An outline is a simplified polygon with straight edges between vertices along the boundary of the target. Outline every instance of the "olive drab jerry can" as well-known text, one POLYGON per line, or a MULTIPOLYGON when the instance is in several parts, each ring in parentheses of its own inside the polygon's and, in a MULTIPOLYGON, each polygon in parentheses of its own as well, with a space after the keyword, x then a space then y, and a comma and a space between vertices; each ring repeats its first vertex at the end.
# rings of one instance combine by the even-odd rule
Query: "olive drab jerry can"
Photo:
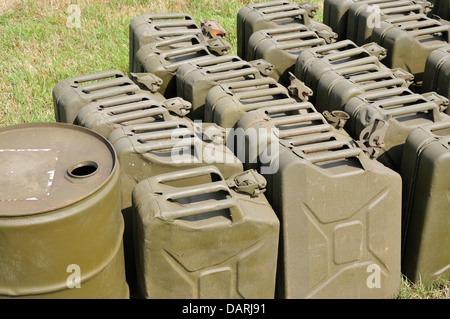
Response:
MULTIPOLYGON (((423 93, 430 92, 435 92, 449 99, 450 99, 450 45, 449 45, 442 48, 435 50, 429 54, 426 61, 422 91, 423 93)), ((450 115, 450 111, 447 107, 447 114, 450 115)))
MULTIPOLYGON (((294 69, 294 74, 297 78, 305 83, 313 92, 317 92, 317 85, 320 79, 325 72, 369 64, 375 64, 380 67, 385 67, 379 60, 385 56, 385 50, 372 43, 365 47, 360 47, 348 39, 334 43, 304 50, 300 53, 296 61, 294 69)), ((316 94, 312 95, 310 102, 315 103, 316 94)))
POLYGON ((277 275, 276 297, 286 299, 311 298, 391 298, 396 296, 400 287, 401 209, 401 179, 399 175, 382 164, 371 159, 347 137, 337 134, 331 130, 331 124, 326 129, 322 123, 310 123, 310 130, 304 128, 296 134, 280 140, 280 148, 278 154, 267 164, 261 165, 261 170, 265 167, 270 169, 264 175, 267 180, 267 197, 280 220, 281 229, 279 260, 277 275), (313 130, 314 126, 322 129, 313 130))
POLYGON ((317 88, 315 106, 320 111, 324 111, 343 110, 344 106, 351 98, 364 93, 373 92, 377 92, 394 88, 409 87, 413 80, 413 76, 402 70, 389 70, 372 63, 354 67, 342 68, 324 73, 318 81, 317 88))
POLYGON ((374 28, 372 36, 372 41, 377 43, 388 50, 387 58, 383 62, 388 68, 400 68, 406 70, 415 76, 415 84, 419 89, 422 84, 426 61, 429 54, 436 49, 446 46, 450 41, 450 25, 445 25, 434 19, 429 18, 423 14, 413 14, 404 16, 391 18, 387 19, 374 28))
MULTIPOLYGON (((194 35, 201 38, 203 36, 201 28, 196 23, 192 16, 186 13, 153 13, 136 16, 132 19, 129 26, 129 66, 130 70, 135 70, 135 56, 141 47, 147 44, 160 41, 182 35, 194 35)), ((191 43, 185 43, 185 45, 189 45, 191 43)))
POLYGON ((208 46, 195 35, 182 35, 142 46, 136 54, 135 63, 135 69, 131 72, 147 73, 151 73, 161 78, 162 82, 158 92, 162 94, 167 98, 176 97, 177 92, 176 85, 176 73, 178 68, 186 62, 197 62, 203 59, 215 56, 208 48, 208 46), (190 42, 190 45, 186 45, 180 46, 180 43, 190 42))
POLYGON ((294 73, 295 62, 300 52, 305 49, 325 45, 326 41, 304 25, 297 25, 299 26, 281 27, 261 30, 256 32, 251 35, 248 41, 248 48, 246 52, 246 60, 262 59, 270 63, 274 66, 274 70, 269 75, 284 85, 289 84, 289 72, 294 73))
POLYGON ((371 0, 367 1, 357 1, 349 7, 347 25, 347 31, 346 35, 347 39, 354 41, 357 45, 361 45, 372 42, 372 34, 375 24, 385 20, 389 18, 402 17, 413 14, 426 14, 432 10, 432 5, 427 1, 411 1, 407 0, 397 1, 388 0, 374 1, 371 0), (377 18, 373 18, 375 14, 377 18))
POLYGON ((448 248, 450 244, 450 236, 449 232, 450 222, 450 199, 449 195, 450 183, 450 121, 423 125, 413 130, 409 135, 405 143, 401 175, 403 179, 403 228, 402 271, 413 282, 421 281, 426 285, 439 278, 450 279, 450 253, 448 248))
POLYGON ((189 114, 188 117, 194 120, 203 120, 204 116, 205 101, 208 91, 214 86, 220 83, 225 83, 250 79, 257 79, 262 77, 260 69, 255 66, 250 62, 246 61, 235 55, 231 54, 219 57, 213 57, 192 63, 188 61, 178 68, 176 76, 176 81, 177 95, 182 98, 188 100, 192 105, 192 110, 189 114))
POLYGON ((265 180, 260 174, 251 170, 225 178, 215 166, 205 166, 162 174, 143 180, 133 189, 133 210, 136 232, 135 240, 138 280, 140 297, 152 299, 244 298, 259 299, 274 298, 279 232, 279 220, 264 195, 265 180))
POLYGON ((241 57, 245 59, 246 55, 248 40, 253 33, 260 30, 286 26, 288 25, 294 27, 300 25, 305 25, 314 30, 330 43, 336 42, 336 34, 332 31, 330 27, 314 19, 317 9, 308 3, 304 4, 292 3, 285 1, 268 1, 259 3, 249 4, 243 7, 238 11, 237 18, 237 54, 241 57))
POLYGON ((124 299, 130 296, 125 274, 123 242, 124 221, 120 211, 119 164, 113 147, 101 135, 82 127, 65 123, 29 123, 0 128, 0 180, 0 210, 0 298, 91 299, 124 299))
POLYGON ((151 95, 144 92, 135 95, 118 97, 104 102, 94 102, 87 105, 81 109, 77 117, 76 124, 86 127, 97 132, 106 138, 108 138, 112 131, 120 126, 152 122, 157 121, 166 121, 182 117, 189 112, 191 104, 179 98, 168 99, 164 101, 157 101, 153 99, 151 95))
MULTIPOLYGON (((347 132, 343 128, 348 117, 342 112, 334 112, 332 116, 328 119, 322 114, 318 112, 310 102, 295 103, 279 105, 266 107, 247 112, 241 117, 236 126, 236 137, 235 142, 237 155, 243 163, 246 169, 255 169, 260 171, 262 165, 269 163, 278 151, 280 140, 288 140, 304 134, 319 139, 328 137, 334 134, 350 141, 351 139, 347 132), (325 133, 323 134, 313 134, 315 133, 325 133)), ((230 140, 231 136, 227 138, 230 140)))
POLYGON ((225 83, 217 85, 208 91, 205 104, 205 122, 212 122, 225 128, 233 128, 243 114, 249 111, 269 106, 295 103, 297 101, 291 94, 289 90, 270 77, 265 77, 260 79, 225 83))
POLYGON ((353 138, 360 140, 360 146, 381 162, 395 171, 400 172, 404 144, 407 137, 412 130, 422 125, 446 121, 450 119, 448 115, 442 112, 448 106, 448 100, 435 94, 422 95, 414 93, 406 87, 389 89, 377 92, 364 93, 349 100, 345 105, 343 110, 351 116, 344 127, 353 138))
POLYGON ((136 295, 135 263, 133 243, 132 216, 132 191, 135 185, 145 179, 161 173, 167 173, 189 168, 201 167, 207 164, 214 165, 222 172, 223 176, 227 177, 243 171, 243 163, 222 143, 212 141, 208 139, 215 134, 205 135, 201 125, 195 126, 193 121, 187 118, 156 121, 145 123, 121 126, 111 132, 108 139, 114 147, 121 165, 120 174, 121 207, 125 222, 124 240, 125 256, 127 267, 127 277, 132 296, 136 295))
POLYGON ((94 101, 101 101, 110 98, 138 93, 141 89, 135 83, 122 72, 117 70, 111 70, 102 72, 78 76, 60 81, 54 87, 52 93, 56 122, 73 123, 82 107, 94 101))

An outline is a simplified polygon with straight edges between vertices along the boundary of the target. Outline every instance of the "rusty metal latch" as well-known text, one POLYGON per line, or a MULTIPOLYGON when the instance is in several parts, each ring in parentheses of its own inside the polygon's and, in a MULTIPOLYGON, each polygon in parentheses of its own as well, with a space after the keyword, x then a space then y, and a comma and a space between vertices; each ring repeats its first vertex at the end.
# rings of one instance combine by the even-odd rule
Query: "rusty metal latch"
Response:
POLYGON ((220 37, 224 38, 227 36, 227 32, 217 21, 209 19, 202 19, 204 20, 200 20, 202 32, 206 37, 211 38, 215 38, 220 37))
POLYGON ((375 119, 372 125, 368 126, 361 131, 360 135, 359 140, 356 141, 357 145, 367 154, 372 158, 377 158, 380 152, 381 148, 385 146, 384 139, 386 133, 388 128, 388 124, 387 120, 375 119))
POLYGON ((313 91, 297 78, 290 72, 289 71, 290 86, 289 84, 288 89, 292 96, 299 98, 300 100, 304 102, 308 101, 309 97, 313 95, 313 91))
POLYGON ((130 77, 132 81, 138 85, 141 89, 148 89, 150 92, 155 93, 158 91, 163 83, 163 80, 157 76, 151 73, 130 73, 130 77))
POLYGON ((163 104, 166 109, 170 112, 183 117, 187 115, 191 110, 193 105, 189 102, 179 97, 174 97, 176 98, 171 98, 164 101, 163 104))
POLYGON ((325 111, 324 110, 323 115, 327 121, 329 123, 334 127, 337 129, 340 129, 344 127, 348 119, 350 119, 350 118, 349 114, 343 111, 336 111, 328 112, 330 111, 325 111))
POLYGON ((255 170, 251 169, 234 175, 226 180, 228 187, 232 188, 239 192, 249 193, 252 197, 256 197, 265 192, 267 183, 266 179, 255 170))

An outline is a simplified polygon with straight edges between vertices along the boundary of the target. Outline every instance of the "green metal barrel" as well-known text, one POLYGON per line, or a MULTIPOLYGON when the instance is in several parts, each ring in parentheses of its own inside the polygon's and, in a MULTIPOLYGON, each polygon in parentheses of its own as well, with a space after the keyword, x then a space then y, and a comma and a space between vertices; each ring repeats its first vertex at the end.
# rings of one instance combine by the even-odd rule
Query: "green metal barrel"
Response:
POLYGON ((101 136, 85 128, 65 123, 32 123, 0 128, 0 233, 0 298, 77 298, 116 299, 129 298, 129 290, 125 278, 123 239, 124 224, 120 209, 119 166, 113 147, 101 136))

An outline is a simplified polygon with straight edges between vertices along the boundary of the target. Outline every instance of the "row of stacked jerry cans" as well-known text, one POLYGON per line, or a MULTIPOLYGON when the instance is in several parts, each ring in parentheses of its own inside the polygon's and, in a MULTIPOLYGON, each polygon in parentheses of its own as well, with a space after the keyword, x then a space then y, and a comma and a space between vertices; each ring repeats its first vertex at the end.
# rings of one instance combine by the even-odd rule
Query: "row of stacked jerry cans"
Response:
POLYGON ((326 24, 332 27, 340 39, 348 39, 353 41, 358 45, 363 45, 371 42, 375 42, 387 49, 387 56, 385 62, 389 67, 406 69, 415 76, 415 84, 417 91, 426 92, 434 91, 448 98, 450 82, 448 73, 449 57, 449 40, 450 0, 430 0, 399 1, 379 0, 370 1, 362 0, 325 0, 323 17, 326 24))
MULTIPOLYGON (((353 41, 339 38, 332 28, 315 20, 316 6, 280 1, 271 1, 244 6, 237 14, 237 55, 230 54, 230 45, 222 37, 208 38, 188 14, 148 14, 134 18, 130 25, 130 75, 114 70, 67 79, 56 84, 53 93, 56 120, 103 137, 110 153, 115 153, 120 184, 120 211, 124 221, 124 230, 117 225, 116 234, 123 234, 124 268, 114 263, 115 274, 104 277, 116 282, 117 294, 112 293, 106 281, 88 284, 81 282, 81 289, 64 289, 63 296, 123 298, 125 285, 134 298, 395 298, 400 286, 402 272, 415 282, 420 274, 427 283, 440 276, 449 277, 449 256, 450 118, 447 112, 448 98, 433 91, 419 92, 428 82, 400 67, 381 64, 392 52, 373 42, 358 45, 353 41), (94 294, 87 287, 97 287, 94 294)), ((6 289, 8 281, 2 280, 0 295, 20 296, 22 289, 6 289)), ((88 236, 104 243, 109 229, 88 236)), ((88 168, 101 160, 89 160, 89 152, 80 152, 88 158, 79 162, 88 168)), ((83 258, 99 260, 93 246, 83 258)), ((88 169, 86 183, 101 183, 88 169)), ((416 10, 416 1, 393 1, 416 10)), ((12 273, 14 262, 4 266, 0 261, 0 266, 12 273)), ((8 201, 14 210, 17 201, 8 201)), ((46 149, 43 141, 36 149, 46 149)), ((70 174, 76 176, 77 164, 70 174)), ((4 137, 11 130, 3 129, 4 137)))

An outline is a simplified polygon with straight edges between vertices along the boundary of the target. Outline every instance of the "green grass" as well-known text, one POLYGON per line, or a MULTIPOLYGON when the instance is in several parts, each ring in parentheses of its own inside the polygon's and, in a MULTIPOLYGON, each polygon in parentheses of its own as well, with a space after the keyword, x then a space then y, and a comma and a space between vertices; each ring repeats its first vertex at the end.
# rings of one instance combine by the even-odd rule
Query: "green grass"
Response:
MULTIPOLYGON (((234 48, 232 53, 236 53, 236 13, 243 6, 257 1, 240 0, 232 1, 208 0, 160 0, 156 1, 124 0, 112 1, 100 0, 45 0, 9 0, 0 2, 0 93, 0 126, 10 125, 27 122, 54 121, 52 90, 56 83, 69 77, 112 69, 117 69, 128 73, 128 27, 132 17, 149 12, 188 12, 198 21, 207 18, 217 20, 228 32, 227 39, 234 48), (71 3, 79 5, 81 11, 80 28, 69 28, 66 24, 69 14, 66 10, 71 3)), ((398 298, 403 299, 450 298, 450 281, 440 281, 427 288, 421 283, 412 284, 403 278, 402 285, 398 298)), ((314 0, 310 2, 322 8, 324 1, 314 0)), ((315 19, 322 21, 322 14, 320 10, 315 19)))

